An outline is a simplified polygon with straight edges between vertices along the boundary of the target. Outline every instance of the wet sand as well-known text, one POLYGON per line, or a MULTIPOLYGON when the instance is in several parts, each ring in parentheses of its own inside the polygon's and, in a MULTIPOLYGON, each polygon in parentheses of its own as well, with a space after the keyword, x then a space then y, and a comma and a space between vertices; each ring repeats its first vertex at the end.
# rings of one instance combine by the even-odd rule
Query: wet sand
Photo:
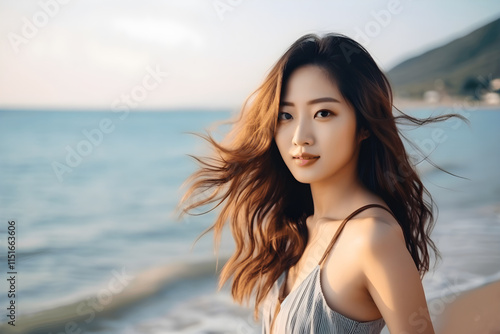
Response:
POLYGON ((500 333, 500 281, 496 281, 469 291, 467 291, 457 296, 455 300, 449 303, 443 302, 444 308, 437 308, 433 311, 431 305, 432 301, 429 302, 429 308, 431 311, 431 317, 436 316, 436 320, 433 321, 436 334, 496 334, 500 333))

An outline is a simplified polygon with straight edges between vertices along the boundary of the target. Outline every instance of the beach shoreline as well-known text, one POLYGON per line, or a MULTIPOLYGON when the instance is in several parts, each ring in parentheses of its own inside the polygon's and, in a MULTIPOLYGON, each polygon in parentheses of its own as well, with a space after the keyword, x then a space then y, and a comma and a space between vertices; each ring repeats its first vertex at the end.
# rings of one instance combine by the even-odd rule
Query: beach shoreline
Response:
POLYGON ((462 109, 473 110, 477 109, 486 110, 499 110, 500 105, 496 104, 491 104, 481 100, 472 100, 461 97, 448 98, 435 102, 429 102, 422 99, 409 99, 405 98, 395 97, 392 105, 401 110, 408 109, 425 108, 438 109, 446 108, 455 109, 459 108, 462 109))

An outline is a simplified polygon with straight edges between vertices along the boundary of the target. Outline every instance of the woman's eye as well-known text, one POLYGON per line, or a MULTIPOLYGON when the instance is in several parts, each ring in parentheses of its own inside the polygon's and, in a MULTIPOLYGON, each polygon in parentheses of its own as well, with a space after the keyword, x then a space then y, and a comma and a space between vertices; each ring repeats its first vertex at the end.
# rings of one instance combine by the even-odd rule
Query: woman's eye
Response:
POLYGON ((279 112, 278 116, 278 120, 287 120, 292 119, 292 118, 291 114, 284 112, 279 112))
POLYGON ((331 111, 327 110, 321 110, 316 113, 316 115, 317 117, 322 118, 327 117, 333 115, 333 113, 331 111))

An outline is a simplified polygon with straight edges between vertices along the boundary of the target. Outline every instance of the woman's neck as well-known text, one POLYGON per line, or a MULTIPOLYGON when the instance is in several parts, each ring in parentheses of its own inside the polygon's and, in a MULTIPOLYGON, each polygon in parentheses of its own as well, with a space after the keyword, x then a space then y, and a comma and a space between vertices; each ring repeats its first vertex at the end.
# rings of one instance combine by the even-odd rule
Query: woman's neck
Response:
POLYGON ((311 184, 311 190, 314 207, 314 221, 326 217, 333 219, 340 220, 344 218, 359 207, 368 203, 367 202, 376 200, 358 179, 356 175, 351 175, 348 177, 338 177, 327 182, 320 182, 311 184))

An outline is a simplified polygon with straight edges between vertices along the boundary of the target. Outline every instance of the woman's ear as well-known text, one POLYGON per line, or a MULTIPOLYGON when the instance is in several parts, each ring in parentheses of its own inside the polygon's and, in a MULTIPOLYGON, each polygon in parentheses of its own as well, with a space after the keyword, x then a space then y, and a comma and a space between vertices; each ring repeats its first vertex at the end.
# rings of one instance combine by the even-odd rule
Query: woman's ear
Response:
POLYGON ((369 137, 370 135, 370 131, 367 129, 364 128, 360 130, 359 135, 359 142, 360 142, 369 137))

